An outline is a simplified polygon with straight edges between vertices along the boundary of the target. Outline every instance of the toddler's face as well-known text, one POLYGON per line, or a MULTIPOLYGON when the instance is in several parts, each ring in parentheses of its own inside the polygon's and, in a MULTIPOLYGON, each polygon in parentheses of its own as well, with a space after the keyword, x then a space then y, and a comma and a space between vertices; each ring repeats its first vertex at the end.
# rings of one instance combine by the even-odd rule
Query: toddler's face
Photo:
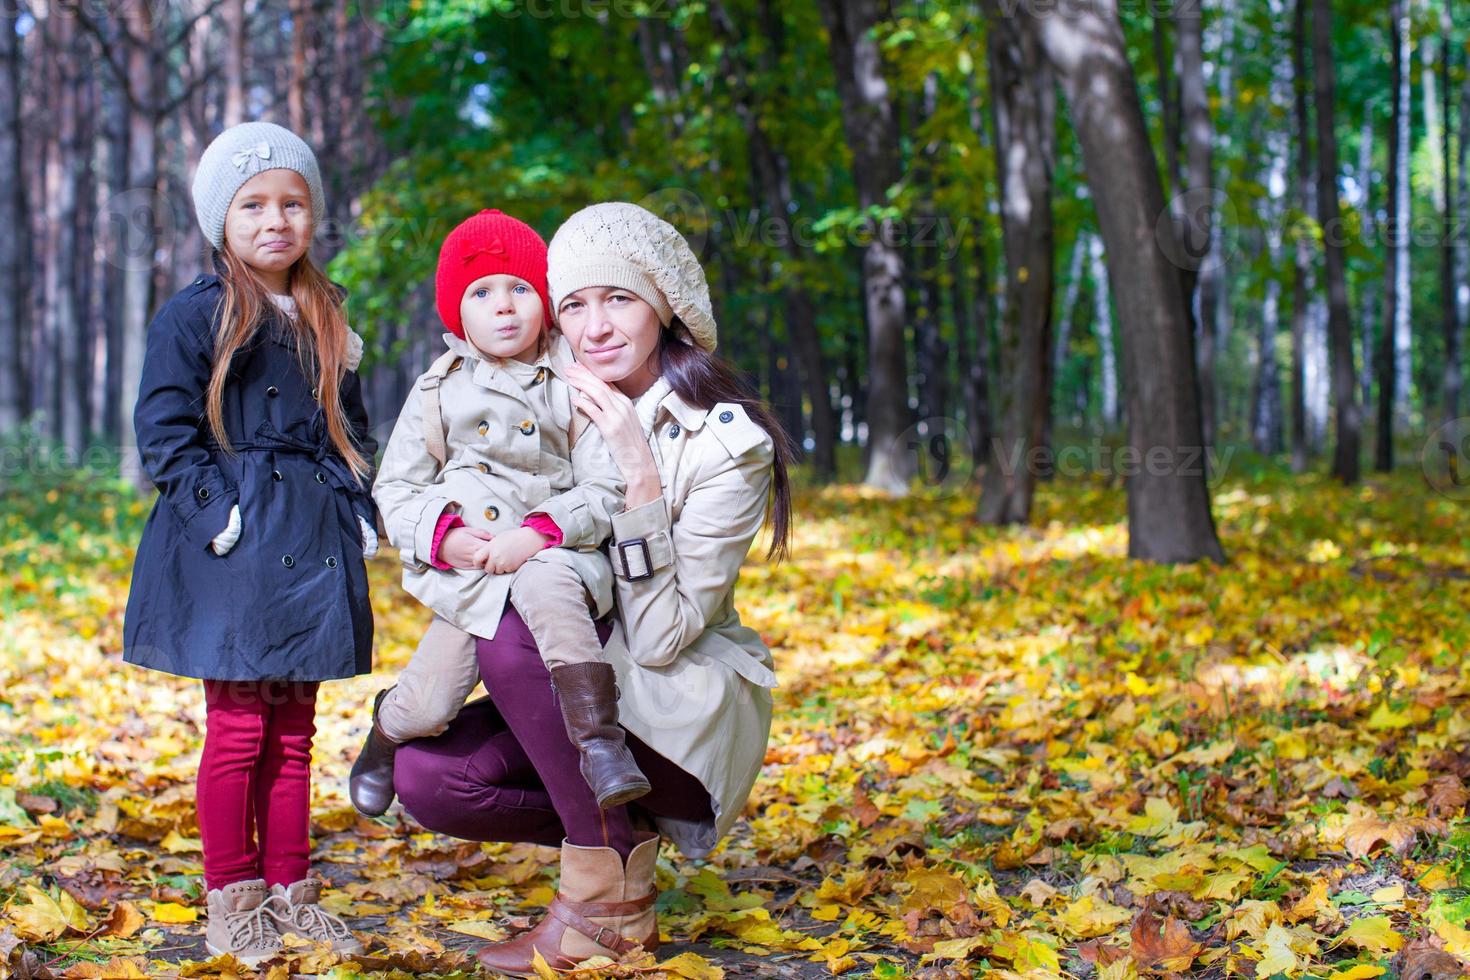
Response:
POLYGON ((535 360, 544 319, 544 307, 535 289, 524 280, 508 274, 496 274, 482 277, 468 286, 461 300, 461 318, 466 336, 477 350, 494 357, 516 359, 528 363, 535 360))
POLYGON ((277 168, 257 173, 242 185, 232 201, 226 215, 225 240, 227 248, 263 277, 272 290, 283 293, 288 270, 309 248, 313 231, 309 190, 304 179, 295 171, 277 168))

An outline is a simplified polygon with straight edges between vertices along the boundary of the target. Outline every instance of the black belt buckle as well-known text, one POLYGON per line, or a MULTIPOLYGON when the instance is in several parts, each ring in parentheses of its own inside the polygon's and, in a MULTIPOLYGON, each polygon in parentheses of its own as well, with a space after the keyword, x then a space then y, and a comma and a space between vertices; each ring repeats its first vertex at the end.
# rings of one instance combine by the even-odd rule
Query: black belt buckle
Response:
POLYGON ((624 569, 624 578, 629 581, 639 581, 648 579, 653 577, 653 570, 651 556, 645 539, 640 537, 617 542, 615 546, 624 569), (631 574, 626 550, 634 546, 641 548, 645 571, 637 575, 631 574))

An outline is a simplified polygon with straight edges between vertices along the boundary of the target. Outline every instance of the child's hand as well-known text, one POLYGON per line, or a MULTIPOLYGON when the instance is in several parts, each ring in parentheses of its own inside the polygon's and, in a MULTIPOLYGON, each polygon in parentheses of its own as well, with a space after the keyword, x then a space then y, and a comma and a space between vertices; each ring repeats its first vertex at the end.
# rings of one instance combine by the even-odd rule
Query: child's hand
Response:
POLYGON ((547 538, 539 532, 529 527, 521 527, 495 537, 477 549, 476 558, 487 572, 499 574, 514 572, 527 560, 545 546, 547 538))
POLYGON ((494 538, 491 532, 478 528, 460 526, 449 530, 440 542, 438 556, 440 560, 455 568, 477 568, 482 563, 476 559, 476 551, 494 538))

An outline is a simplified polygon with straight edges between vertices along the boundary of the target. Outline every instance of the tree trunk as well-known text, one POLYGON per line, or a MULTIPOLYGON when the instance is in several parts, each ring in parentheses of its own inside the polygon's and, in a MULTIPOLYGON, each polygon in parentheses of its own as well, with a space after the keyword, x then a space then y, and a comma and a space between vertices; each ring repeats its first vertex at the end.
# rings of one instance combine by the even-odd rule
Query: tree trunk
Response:
POLYGON ((759 189, 767 215, 781 225, 784 251, 793 269, 782 288, 786 325, 802 386, 810 405, 813 440, 812 466, 818 479, 826 482, 836 477, 835 447, 837 440, 836 420, 830 394, 828 361, 822 350, 815 305, 799 274, 804 261, 800 246, 788 223, 792 212, 790 184, 786 177, 787 165, 766 134, 757 100, 745 76, 748 67, 734 61, 740 46, 740 32, 720 0, 711 0, 709 7, 712 24, 726 43, 727 77, 731 77, 736 110, 745 128, 753 178, 759 189))
POLYGON ((1391 0, 1389 13, 1394 96, 1386 182, 1388 186, 1386 280, 1383 332, 1378 353, 1379 395, 1375 466, 1379 471, 1389 471, 1393 465, 1393 435, 1396 406, 1402 396, 1398 389, 1401 376, 1398 366, 1398 349, 1408 343, 1411 310, 1409 248, 1411 238, 1410 157, 1410 85, 1409 20, 1406 0, 1391 0))
MULTIPOLYGON (((1359 157, 1355 183, 1358 189, 1355 206, 1358 210, 1364 242, 1377 242, 1378 236, 1372 190, 1374 183, 1372 166, 1374 131, 1373 112, 1366 110, 1360 132, 1359 157)), ((1373 355, 1376 326, 1374 321, 1380 301, 1377 288, 1379 282, 1367 276, 1360 289, 1360 322, 1359 331, 1362 360, 1358 367, 1358 387, 1365 413, 1373 401, 1373 355)))
POLYGON ((1213 144, 1215 136, 1209 110, 1209 99, 1204 76, 1202 0, 1183 0, 1175 7, 1180 75, 1180 103, 1184 125, 1188 192, 1182 210, 1180 259, 1187 274, 1184 284, 1187 290, 1192 287, 1195 294, 1184 296, 1197 325, 1197 345, 1202 430, 1206 446, 1215 442, 1218 407, 1216 372, 1218 271, 1209 254, 1214 229, 1213 144))
POLYGON ((1088 251, 1094 308, 1093 315, 1094 327, 1100 351, 1100 411, 1105 430, 1115 429, 1119 421, 1119 388, 1113 327, 1112 306, 1103 242, 1100 236, 1089 233, 1088 251))
MULTIPOLYGON (((1314 289, 1314 252, 1307 229, 1303 227, 1294 232, 1295 271, 1293 294, 1292 346, 1293 353, 1291 387, 1292 413, 1291 443, 1293 472, 1302 474, 1306 470, 1309 453, 1307 390, 1307 341, 1314 289)), ((1309 215, 1315 213, 1312 173, 1314 169, 1306 71, 1306 0, 1296 0, 1293 21, 1292 69, 1295 125, 1295 138, 1299 151, 1297 158, 1297 186, 1302 212, 1309 215)))
MULTIPOLYGON (((949 359, 942 333, 942 306, 937 236, 933 231, 939 218, 936 196, 935 160, 939 147, 938 140, 930 140, 916 147, 913 169, 909 182, 918 189, 922 200, 909 247, 914 271, 916 310, 913 318, 919 361, 918 393, 921 419, 939 419, 948 416, 947 368, 949 359)), ((917 111, 913 114, 915 122, 912 140, 918 145, 921 131, 938 110, 938 75, 931 71, 925 77, 917 111)))
POLYGON ((1331 41, 1332 17, 1331 0, 1313 0, 1313 59, 1318 149, 1318 215, 1324 238, 1328 313, 1328 336, 1331 361, 1331 392, 1336 414, 1336 440, 1332 473, 1341 481, 1350 485, 1359 479, 1360 416, 1356 396, 1351 325, 1346 280, 1344 232, 1340 216, 1337 184, 1338 154, 1335 126, 1335 70, 1331 41))
MULTIPOLYGON (((863 253, 865 303, 869 337, 867 398, 868 454, 865 484, 896 494, 905 494, 915 463, 903 441, 912 418, 908 398, 908 363, 905 333, 904 267, 891 219, 869 219, 871 238, 863 253)), ((872 31, 881 19, 878 0, 819 0, 841 101, 844 130, 853 156, 853 176, 861 208, 868 210, 887 206, 887 190, 900 180, 897 131, 890 91, 882 71, 881 52, 872 31)))
MULTIPOLYGON (((1455 348, 1463 362, 1465 346, 1463 342, 1467 325, 1470 321, 1470 234, 1465 223, 1470 221, 1470 174, 1467 170, 1467 162, 1470 158, 1466 142, 1470 140, 1470 58, 1465 58, 1462 67, 1463 82, 1459 95, 1458 132, 1456 159, 1457 191, 1457 207, 1460 223, 1455 232, 1456 272, 1457 285, 1454 298, 1457 308, 1458 334, 1455 348)), ((1464 375, 1462 364, 1461 371, 1462 384, 1464 375)))
POLYGON ((1034 0, 1021 6, 1059 74, 1078 138, 1106 249, 1110 281, 1128 285, 1117 292, 1128 403, 1129 456, 1126 462, 1131 557, 1167 563, 1224 558, 1213 522, 1206 479, 1193 346, 1178 277, 1156 235, 1165 206, 1158 169, 1149 140, 1114 0, 1034 0))
POLYGON ((225 0, 221 10, 224 25, 225 57, 224 82, 225 92, 223 124, 226 129, 245 120, 246 94, 245 69, 246 59, 246 0, 225 0))
MULTIPOLYGON (((1447 39, 1440 63, 1440 94, 1442 102, 1442 184, 1443 220, 1441 241, 1442 323, 1444 346, 1441 416, 1445 423, 1458 417, 1461 386, 1459 330, 1456 302, 1455 240, 1457 232, 1455 190, 1453 183, 1451 92, 1450 63, 1454 51, 1447 41, 1453 35, 1449 4, 1441 9, 1441 37, 1447 39)), ((1462 130, 1459 135, 1462 141, 1466 135, 1462 130)))
POLYGON ((152 309, 154 254, 163 205, 158 193, 157 120, 154 108, 156 73, 160 62, 155 56, 153 9, 148 3, 129 4, 124 27, 133 37, 127 48, 128 83, 133 93, 129 111, 128 150, 128 185, 141 200, 141 222, 131 214, 124 232, 128 240, 124 250, 122 360, 123 365, 118 412, 123 435, 122 474, 143 491, 151 484, 140 467, 132 416, 140 384, 147 323, 152 309))
POLYGON ((998 428, 989 448, 977 513, 980 521, 997 526, 1028 521, 1035 483, 1044 462, 1032 451, 1040 448, 1044 427, 1047 337, 1052 328, 1054 244, 1052 200, 1055 141, 1055 80, 1034 31, 1016 18, 993 17, 989 26, 988 49, 996 147, 997 182, 1001 198, 1002 237, 1006 260, 1006 305, 1000 321, 996 423, 998 428))
MULTIPOLYGON (((1268 194, 1266 222, 1267 230, 1268 267, 1273 271, 1266 283, 1257 342, 1256 378, 1253 387, 1251 433, 1253 449, 1264 455, 1273 455, 1283 450, 1283 421, 1282 394, 1276 350, 1280 321, 1282 283, 1275 271, 1283 268, 1283 235, 1280 229, 1285 214, 1291 164, 1289 132, 1273 127, 1268 132, 1266 143, 1269 155, 1261 180, 1268 194)), ((1269 91, 1271 110, 1285 114, 1291 110, 1292 95, 1290 78, 1277 75, 1272 78, 1269 91)))
POLYGON ((76 218, 80 172, 84 161, 78 138, 79 64, 76 21, 68 12, 54 8, 48 20, 48 36, 60 81, 54 100, 55 143, 48 163, 46 212, 50 230, 46 279, 48 334, 55 345, 59 435, 69 460, 79 462, 86 444, 87 424, 84 393, 80 383, 84 358, 81 315, 77 286, 77 235, 76 218))
POLYGON ((24 299, 22 266, 24 261, 22 247, 26 237, 16 232, 24 227, 26 211, 21 156, 21 121, 20 48, 16 28, 18 5, 0 3, 0 227, 11 230, 0 236, 0 434, 8 434, 21 425, 25 412, 23 399, 24 381, 23 345, 24 299))
POLYGON ((306 95, 306 88, 308 80, 308 54, 310 46, 311 16, 311 0, 290 0, 289 7, 291 23, 291 67, 287 91, 288 124, 293 132, 309 135, 306 128, 308 121, 306 95))
POLYGON ((957 250, 950 262, 950 293, 955 325, 956 364, 960 379, 960 395, 964 416, 964 425, 968 438, 965 449, 976 462, 982 459, 981 448, 988 439, 988 421, 986 401, 985 347, 980 343, 985 331, 983 303, 968 287, 969 273, 957 250), (975 340, 971 340, 971 331, 975 331, 975 340))

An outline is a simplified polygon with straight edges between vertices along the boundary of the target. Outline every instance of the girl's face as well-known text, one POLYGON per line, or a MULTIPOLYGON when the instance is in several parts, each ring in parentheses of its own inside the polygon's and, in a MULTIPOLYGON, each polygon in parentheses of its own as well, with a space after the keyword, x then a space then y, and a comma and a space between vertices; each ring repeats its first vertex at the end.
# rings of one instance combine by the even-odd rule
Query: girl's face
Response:
POLYGON ((225 246, 260 276, 270 290, 279 294, 288 293, 290 267, 309 250, 313 230, 309 191, 305 180, 296 171, 276 168, 256 174, 243 184, 232 201, 226 215, 225 246))
POLYGON ((645 301, 628 291, 607 287, 588 287, 571 294, 562 300, 558 312, 558 323, 579 361, 602 380, 615 385, 631 397, 636 397, 648 388, 657 376, 653 363, 662 328, 656 310, 645 301))
POLYGON ((509 358, 529 363, 536 359, 545 316, 543 304, 535 289, 523 279, 507 274, 495 274, 479 278, 468 286, 461 300, 461 320, 467 339, 481 352, 497 358, 509 358))

